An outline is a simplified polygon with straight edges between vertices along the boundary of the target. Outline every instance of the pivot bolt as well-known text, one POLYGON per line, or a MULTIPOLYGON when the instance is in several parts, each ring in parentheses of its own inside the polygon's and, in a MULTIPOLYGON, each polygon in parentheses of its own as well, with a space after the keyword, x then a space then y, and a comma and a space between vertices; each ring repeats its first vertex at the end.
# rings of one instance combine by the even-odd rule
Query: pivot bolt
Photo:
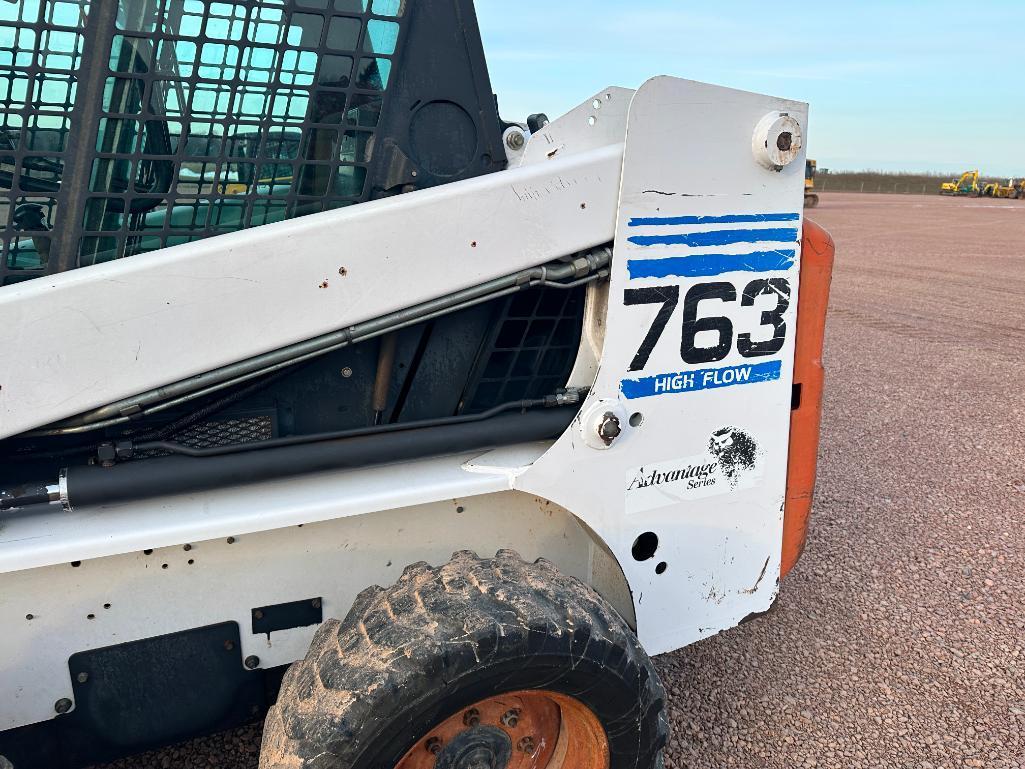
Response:
POLYGON ((515 708, 507 711, 501 716, 501 723, 510 728, 514 728, 517 726, 520 715, 520 710, 515 708))
POLYGON ((529 754, 533 754, 535 751, 535 742, 532 736, 526 736, 521 738, 517 744, 518 749, 523 752, 529 754))
POLYGON ((526 139, 524 135, 521 131, 515 130, 509 133, 506 138, 506 143, 510 150, 520 151, 525 145, 526 139))
POLYGON ((480 713, 476 708, 472 708, 464 713, 463 722, 466 727, 477 727, 480 723, 480 713))
POLYGON ((602 418, 598 427, 598 435, 606 446, 610 446, 616 438, 622 434, 622 427, 618 416, 611 412, 606 412, 602 418))
POLYGON ((442 748, 441 740, 436 737, 432 737, 426 742, 425 747, 427 751, 433 755, 437 755, 441 752, 442 748))

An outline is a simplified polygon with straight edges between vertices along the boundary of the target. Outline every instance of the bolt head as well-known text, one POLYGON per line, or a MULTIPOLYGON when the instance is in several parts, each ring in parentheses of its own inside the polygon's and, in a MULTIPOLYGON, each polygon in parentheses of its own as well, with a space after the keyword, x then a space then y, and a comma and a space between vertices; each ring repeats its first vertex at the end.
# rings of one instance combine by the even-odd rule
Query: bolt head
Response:
POLYGON ((526 138, 522 132, 517 130, 514 130, 509 133, 506 139, 506 143, 509 148, 515 151, 521 150, 526 145, 526 138))
POLYGON ((426 750, 433 755, 438 755, 441 751, 442 747, 441 740, 436 737, 431 737, 425 745, 426 750))
POLYGON ((609 445, 622 434, 622 426, 618 416, 611 412, 607 412, 602 418, 599 424, 598 430, 598 434, 605 444, 609 445))
POLYGON ((258 656, 254 655, 249 655, 244 659, 244 664, 246 668, 252 670, 257 668, 260 664, 260 660, 258 656))
POLYGON ((67 698, 62 698, 55 702, 54 709, 57 714, 67 714, 71 709, 73 704, 71 700, 67 698))
POLYGON ((478 710, 474 708, 472 708, 464 713, 463 720, 464 725, 470 727, 477 727, 480 723, 480 714, 478 710))
POLYGON ((522 737, 517 744, 518 749, 524 753, 533 754, 535 749, 535 742, 531 736, 522 737))
POLYGON ((78 683, 86 683, 89 679, 89 674, 84 671, 77 673, 76 679, 78 683))
POLYGON ((514 728, 517 726, 520 713, 519 709, 514 708, 507 711, 501 716, 501 724, 510 728, 514 728))

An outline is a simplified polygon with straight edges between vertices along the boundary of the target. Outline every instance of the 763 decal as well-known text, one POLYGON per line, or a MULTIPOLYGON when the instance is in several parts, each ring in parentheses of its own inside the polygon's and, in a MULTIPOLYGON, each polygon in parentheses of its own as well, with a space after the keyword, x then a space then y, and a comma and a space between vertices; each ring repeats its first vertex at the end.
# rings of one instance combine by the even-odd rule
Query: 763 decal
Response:
MULTIPOLYGON (((723 361, 735 349, 744 358, 753 359, 775 355, 781 351, 786 341, 787 325, 784 318, 791 305, 791 284, 787 278, 753 279, 739 294, 733 283, 722 281, 696 284, 687 291, 683 303, 680 355, 684 362, 693 366, 723 361), (732 319, 724 315, 702 315, 708 311, 715 312, 715 304, 722 306, 740 301, 740 307, 752 307, 761 296, 770 296, 776 301, 762 312, 759 329, 737 330, 732 319), (712 332, 717 339, 713 345, 697 345, 700 332, 712 332)), ((624 304, 628 306, 658 304, 662 305, 630 365, 630 372, 644 371, 655 347, 666 331, 679 306, 681 290, 677 284, 663 286, 625 289, 624 304)))

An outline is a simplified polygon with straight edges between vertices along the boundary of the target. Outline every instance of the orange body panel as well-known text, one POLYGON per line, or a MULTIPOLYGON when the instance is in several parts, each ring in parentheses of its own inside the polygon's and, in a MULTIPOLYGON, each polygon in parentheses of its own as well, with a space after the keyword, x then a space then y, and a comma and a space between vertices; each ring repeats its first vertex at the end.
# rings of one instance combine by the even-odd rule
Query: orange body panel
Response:
POLYGON ((799 386, 800 397, 799 406, 792 411, 782 552, 781 576, 786 576, 797 563, 804 548, 816 479, 824 377, 822 358, 825 326, 835 249, 831 236, 823 228, 806 219, 804 224, 794 376, 795 392, 799 386))

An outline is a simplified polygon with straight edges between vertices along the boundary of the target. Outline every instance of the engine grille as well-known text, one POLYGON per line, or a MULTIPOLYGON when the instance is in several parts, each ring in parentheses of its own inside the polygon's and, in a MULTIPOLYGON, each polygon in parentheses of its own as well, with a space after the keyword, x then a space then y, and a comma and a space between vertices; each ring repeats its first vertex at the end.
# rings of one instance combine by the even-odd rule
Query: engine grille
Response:
POLYGON ((497 313, 493 329, 485 340, 462 401, 462 413, 476 413, 502 403, 545 396, 564 386, 577 354, 581 337, 586 288, 568 290, 548 288, 531 290, 511 296, 497 313))

